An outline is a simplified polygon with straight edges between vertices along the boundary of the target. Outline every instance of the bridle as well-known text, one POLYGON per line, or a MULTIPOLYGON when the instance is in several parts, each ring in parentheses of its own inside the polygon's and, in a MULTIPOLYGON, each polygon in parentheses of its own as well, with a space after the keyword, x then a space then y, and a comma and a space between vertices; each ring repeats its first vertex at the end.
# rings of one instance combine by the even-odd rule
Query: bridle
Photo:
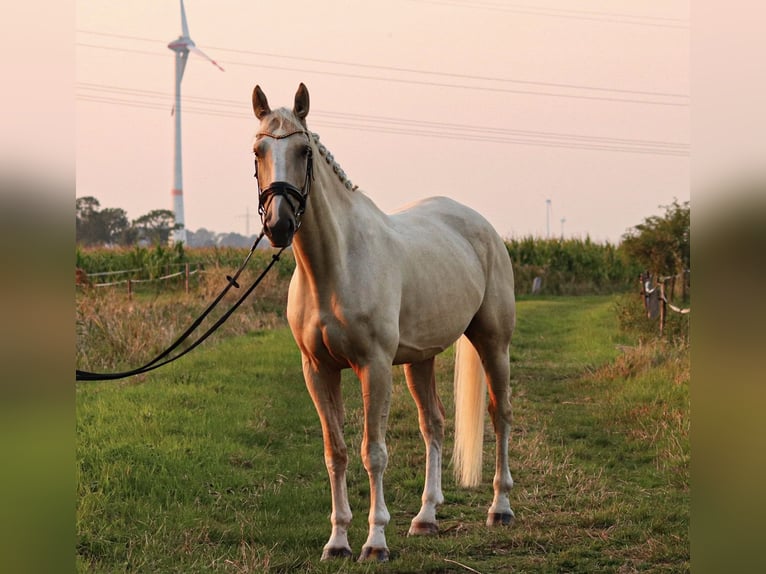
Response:
MULTIPOLYGON (((306 176, 301 190, 287 181, 274 181, 266 189, 261 189, 258 173, 258 157, 255 158, 255 176, 258 190, 259 202, 258 210, 262 222, 265 226, 264 218, 267 207, 275 195, 294 199, 297 203, 297 209, 292 201, 287 200, 293 211, 295 222, 295 233, 301 225, 301 216, 304 214, 313 179, 313 153, 310 145, 307 149, 307 159, 306 176)), ((306 135, 311 140, 307 131, 299 129, 283 134, 274 134, 270 132, 260 132, 256 134, 256 138, 265 137, 276 139, 283 139, 298 134, 306 135)))

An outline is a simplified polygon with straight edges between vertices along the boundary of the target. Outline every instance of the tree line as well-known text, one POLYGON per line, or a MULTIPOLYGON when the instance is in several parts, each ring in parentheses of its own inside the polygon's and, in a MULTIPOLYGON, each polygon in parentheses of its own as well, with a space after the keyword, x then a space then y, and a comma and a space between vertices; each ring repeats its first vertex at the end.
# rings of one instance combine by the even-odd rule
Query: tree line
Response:
MULTIPOLYGON (((173 211, 165 209, 155 209, 131 221, 123 208, 102 208, 98 199, 90 196, 76 198, 76 244, 83 247, 114 246, 128 247, 137 245, 150 246, 163 246, 168 244, 173 231, 181 228, 182 224, 176 224, 173 211)), ((187 246, 194 247, 250 247, 254 238, 235 233, 218 233, 201 228, 196 231, 187 230, 187 246)))
POLYGON ((127 218, 127 212, 121 208, 101 208, 100 202, 94 196, 76 198, 76 241, 79 245, 88 246, 116 245, 129 246, 144 242, 151 244, 164 244, 168 243, 172 231, 181 228, 181 224, 176 224, 174 215, 171 210, 159 209, 153 210, 131 221, 127 218))

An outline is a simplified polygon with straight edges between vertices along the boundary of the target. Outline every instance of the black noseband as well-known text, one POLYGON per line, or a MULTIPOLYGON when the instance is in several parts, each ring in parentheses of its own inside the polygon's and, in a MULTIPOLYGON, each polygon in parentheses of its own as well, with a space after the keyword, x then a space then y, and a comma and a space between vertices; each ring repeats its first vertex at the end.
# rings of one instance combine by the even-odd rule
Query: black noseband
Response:
MULTIPOLYGON (((267 206, 270 202, 273 196, 289 196, 296 200, 298 207, 293 209, 296 220, 305 212, 308 189, 305 192, 289 183, 282 181, 273 182, 273 183, 259 193, 259 213, 263 219, 267 206)), ((291 206, 294 203, 290 202, 291 206)))

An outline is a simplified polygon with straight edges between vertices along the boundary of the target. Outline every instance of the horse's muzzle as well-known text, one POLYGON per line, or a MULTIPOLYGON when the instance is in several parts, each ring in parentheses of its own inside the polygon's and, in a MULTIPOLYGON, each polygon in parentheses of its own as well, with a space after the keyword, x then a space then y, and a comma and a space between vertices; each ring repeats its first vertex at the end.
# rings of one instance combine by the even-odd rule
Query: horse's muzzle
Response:
POLYGON ((293 210, 289 201, 283 197, 275 196, 272 199, 264 217, 264 231, 271 243, 273 247, 280 248, 286 247, 290 245, 294 236, 297 227, 293 210))
POLYGON ((265 226, 265 234, 270 241, 273 247, 278 248, 288 247, 291 243, 295 232, 295 224, 290 220, 283 220, 273 227, 269 226, 265 226))

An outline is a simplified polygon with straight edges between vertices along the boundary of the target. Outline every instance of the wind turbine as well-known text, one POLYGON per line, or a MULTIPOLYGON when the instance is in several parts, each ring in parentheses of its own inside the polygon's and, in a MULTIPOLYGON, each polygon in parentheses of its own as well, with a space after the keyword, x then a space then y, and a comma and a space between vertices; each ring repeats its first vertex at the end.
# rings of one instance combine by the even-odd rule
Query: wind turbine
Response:
MULTIPOLYGON (((181 83, 189 53, 194 52, 206 59, 223 71, 223 69, 218 63, 196 47, 194 41, 190 38, 183 0, 180 0, 182 31, 182 35, 168 44, 168 48, 175 52, 175 102, 173 110, 175 122, 174 157, 174 177, 172 193, 175 222, 184 226, 185 224, 183 200, 182 156, 181 133, 181 83)), ((186 227, 173 231, 173 242, 187 242, 186 227)))

